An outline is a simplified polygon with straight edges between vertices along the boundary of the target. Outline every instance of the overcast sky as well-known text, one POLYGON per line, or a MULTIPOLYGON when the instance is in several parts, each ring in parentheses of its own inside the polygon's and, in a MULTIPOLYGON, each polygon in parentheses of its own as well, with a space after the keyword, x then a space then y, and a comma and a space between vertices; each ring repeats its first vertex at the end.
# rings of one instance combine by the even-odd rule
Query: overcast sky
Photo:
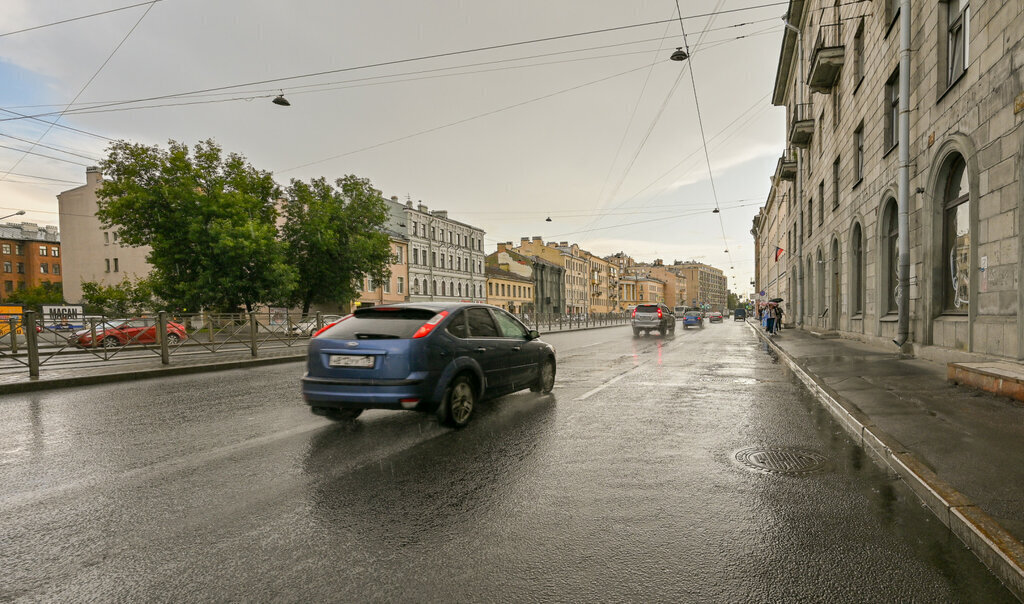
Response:
POLYGON ((696 259, 723 268, 733 290, 748 294, 753 273, 752 219, 767 197, 772 172, 784 146, 784 112, 769 103, 778 60, 786 3, 749 0, 679 0, 691 59, 680 63, 668 58, 684 41, 673 0, 425 0, 166 0, 27 31, 20 30, 134 4, 140 0, 5 0, 0 37, 0 175, 0 213, 26 210, 25 220, 58 225, 56 194, 84 182, 84 168, 102 157, 109 138, 164 145, 170 138, 190 144, 210 137, 285 183, 290 179, 355 174, 369 179, 387 195, 421 202, 486 231, 488 253, 496 242, 531 236, 577 243, 599 256, 624 251, 643 261, 696 259), (66 109, 58 123, 89 133, 52 127, 31 152, 66 160, 24 154, 49 126, 7 111, 53 120, 66 109), (282 90, 291 107, 270 103, 282 90))

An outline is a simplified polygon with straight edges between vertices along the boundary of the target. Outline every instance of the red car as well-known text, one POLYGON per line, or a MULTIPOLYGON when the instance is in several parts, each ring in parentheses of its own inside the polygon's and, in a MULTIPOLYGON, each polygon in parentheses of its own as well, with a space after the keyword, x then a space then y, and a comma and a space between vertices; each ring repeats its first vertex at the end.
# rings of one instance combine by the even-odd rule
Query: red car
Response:
MULTIPOLYGON (((97 324, 95 328, 96 343, 92 342, 92 328, 81 329, 68 339, 70 344, 80 347, 101 346, 105 348, 112 348, 132 344, 156 344, 156 318, 141 318, 108 322, 97 324)), ((176 322, 168 321, 167 326, 167 341, 169 345, 176 345, 181 341, 187 339, 187 334, 184 326, 176 322)))

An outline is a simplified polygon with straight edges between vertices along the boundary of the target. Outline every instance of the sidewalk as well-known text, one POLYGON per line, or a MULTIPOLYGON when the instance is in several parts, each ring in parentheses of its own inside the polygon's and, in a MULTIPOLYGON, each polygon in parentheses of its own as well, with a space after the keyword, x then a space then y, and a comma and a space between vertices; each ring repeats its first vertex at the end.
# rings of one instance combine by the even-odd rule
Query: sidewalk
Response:
POLYGON ((895 352, 848 339, 822 339, 800 329, 786 329, 770 339, 759 325, 748 323, 763 341, 781 358, 873 458, 899 475, 944 524, 966 544, 1018 598, 1024 600, 1024 460, 1024 403, 948 383, 946 365, 919 359, 898 359, 895 352))

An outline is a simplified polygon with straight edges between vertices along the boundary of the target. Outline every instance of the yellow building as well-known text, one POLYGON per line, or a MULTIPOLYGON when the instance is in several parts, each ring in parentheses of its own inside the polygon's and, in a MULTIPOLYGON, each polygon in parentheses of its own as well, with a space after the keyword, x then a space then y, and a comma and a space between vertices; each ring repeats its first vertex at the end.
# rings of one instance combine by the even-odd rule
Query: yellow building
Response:
POLYGON ((580 249, 577 244, 549 242, 545 244, 539 235, 532 238, 523 237, 515 251, 531 256, 535 256, 565 268, 564 280, 565 286, 565 313, 576 315, 590 313, 590 288, 588 270, 588 263, 585 257, 586 252, 580 249))
POLYGON ((534 297, 533 282, 531 278, 491 266, 485 266, 487 303, 503 308, 514 314, 521 315, 532 308, 534 297))
POLYGON ((382 283, 377 283, 366 276, 361 282, 358 297, 352 307, 362 307, 403 302, 409 300, 408 281, 408 241, 397 235, 389 236, 392 255, 392 261, 390 265, 391 275, 389 279, 382 283))
POLYGON ((621 310, 627 310, 629 307, 647 303, 665 303, 664 291, 666 285, 660 280, 651 276, 632 274, 627 274, 620 277, 619 284, 620 297, 619 304, 621 310))

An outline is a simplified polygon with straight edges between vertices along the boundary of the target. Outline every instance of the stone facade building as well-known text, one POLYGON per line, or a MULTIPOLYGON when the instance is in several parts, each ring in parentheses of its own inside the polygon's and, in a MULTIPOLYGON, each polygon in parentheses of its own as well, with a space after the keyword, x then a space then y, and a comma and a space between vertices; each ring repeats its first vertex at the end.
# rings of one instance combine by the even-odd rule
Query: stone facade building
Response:
POLYGON ((532 300, 530 304, 523 303, 523 312, 538 313, 542 315, 561 315, 565 306, 565 269, 560 265, 542 258, 521 253, 514 248, 512 242, 497 243, 497 251, 487 256, 486 265, 531 279, 532 285, 532 300))
POLYGON ((421 202, 414 207, 411 200, 401 205, 395 196, 388 200, 389 215, 388 228, 404 235, 408 242, 408 269, 409 301, 430 301, 434 300, 486 302, 483 243, 484 230, 449 218, 446 210, 431 210, 421 202))
POLYGON ((726 312, 728 297, 728 282, 722 270, 709 265, 693 261, 687 262, 675 261, 671 267, 674 273, 682 277, 685 281, 685 287, 686 297, 682 302, 681 306, 707 306, 711 311, 726 312))
POLYGON ((909 271, 908 288, 909 346, 920 355, 950 358, 969 352, 1023 359, 1024 277, 1020 255, 1024 216, 1021 211, 1024 140, 1020 126, 1024 113, 1024 79, 1019 58, 1024 52, 1024 14, 1019 3, 947 1, 910 3, 910 15, 900 15, 900 2, 855 3, 791 0, 772 102, 787 109, 787 147, 773 175, 773 189, 754 223, 757 257, 756 289, 785 299, 790 323, 868 341, 889 342, 897 338, 899 300, 899 199, 904 199, 908 216, 909 271), (900 114, 900 42, 902 22, 910 22, 908 112, 900 114), (901 154, 908 154, 909 185, 901 192, 898 180, 901 154), (909 119, 909 138, 900 140, 900 119, 909 119))

